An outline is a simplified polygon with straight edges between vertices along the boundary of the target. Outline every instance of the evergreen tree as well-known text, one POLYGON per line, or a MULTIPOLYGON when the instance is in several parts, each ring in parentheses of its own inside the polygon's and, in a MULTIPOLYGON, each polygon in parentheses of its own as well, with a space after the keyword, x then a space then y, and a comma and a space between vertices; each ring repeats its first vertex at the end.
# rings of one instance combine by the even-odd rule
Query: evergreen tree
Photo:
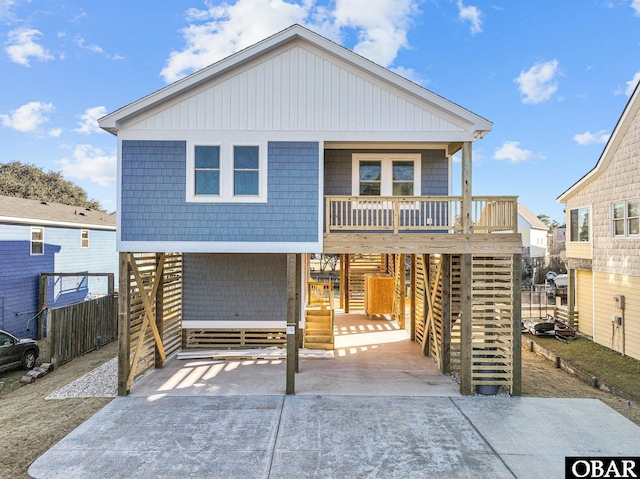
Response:
POLYGON ((51 202, 93 209, 99 211, 104 211, 97 200, 87 198, 87 194, 82 188, 70 181, 64 179, 60 172, 51 172, 46 173, 39 167, 14 161, 7 163, 0 163, 0 195, 51 202))

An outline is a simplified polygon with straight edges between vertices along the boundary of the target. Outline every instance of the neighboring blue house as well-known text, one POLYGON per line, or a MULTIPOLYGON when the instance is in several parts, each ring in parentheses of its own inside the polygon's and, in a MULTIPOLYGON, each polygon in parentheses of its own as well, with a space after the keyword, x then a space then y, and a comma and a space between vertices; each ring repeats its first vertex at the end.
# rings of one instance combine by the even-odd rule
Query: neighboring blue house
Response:
MULTIPOLYGON (((118 259, 115 247, 115 216, 81 207, 4 196, 0 196, 0 279, 0 328, 20 337, 36 337, 41 316, 37 316, 39 300, 39 279, 41 273, 113 273, 118 274, 118 259)), ((107 294, 107 278, 67 277, 53 277, 48 287, 47 307, 60 306, 84 300, 88 295, 107 294)))
MULTIPOLYGON (((490 131, 493 123, 352 52, 296 24, 287 29, 99 119, 100 127, 118 137, 118 250, 121 256, 120 314, 121 342, 140 337, 140 323, 154 329, 157 365, 164 361, 163 350, 181 346, 176 337, 183 333, 183 345, 190 345, 190 331, 204 338, 224 333, 241 335, 258 330, 294 332, 292 322, 304 329, 304 301, 310 253, 408 255, 419 264, 434 267, 422 290, 453 291, 449 296, 422 295, 423 311, 406 325, 411 334, 422 334, 423 350, 438 360, 442 370, 447 372, 452 326, 461 327, 462 391, 470 395, 473 386, 497 380, 498 373, 484 374, 485 365, 471 366, 472 350, 491 345, 493 353, 480 356, 488 362, 506 364, 500 380, 519 395, 521 237, 517 232, 517 197, 472 197, 472 144, 490 131), (180 298, 162 314, 173 320, 171 334, 155 329, 163 318, 141 320, 163 301, 162 286, 181 280, 180 298), (167 269, 164 252, 178 253, 181 271, 159 285, 154 278, 167 269), (453 154, 461 152, 460 196, 453 196, 453 154), (136 289, 145 286, 150 301, 145 310, 140 309, 136 289), (148 280, 138 270, 142 256, 148 280), (291 306, 298 290, 301 304, 291 306)), ((153 359, 139 359, 154 346, 141 340, 121 349, 120 394, 126 393, 141 364, 153 364, 153 359)), ((400 256, 393 264, 405 264, 400 256)))

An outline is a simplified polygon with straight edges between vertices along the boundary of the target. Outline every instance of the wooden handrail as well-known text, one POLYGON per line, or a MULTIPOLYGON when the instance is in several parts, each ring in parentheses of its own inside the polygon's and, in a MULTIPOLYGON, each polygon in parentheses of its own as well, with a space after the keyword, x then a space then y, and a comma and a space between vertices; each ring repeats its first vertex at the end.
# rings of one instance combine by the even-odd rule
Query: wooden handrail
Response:
MULTIPOLYGON (((387 232, 397 234, 401 232, 426 232, 457 233, 462 232, 461 216, 463 209, 463 196, 412 196, 408 197, 378 196, 325 196, 325 229, 326 233, 345 232, 387 232)), ((478 196, 473 198, 470 209, 472 223, 471 232, 486 233, 501 231, 506 232, 517 232, 517 196, 478 196)))

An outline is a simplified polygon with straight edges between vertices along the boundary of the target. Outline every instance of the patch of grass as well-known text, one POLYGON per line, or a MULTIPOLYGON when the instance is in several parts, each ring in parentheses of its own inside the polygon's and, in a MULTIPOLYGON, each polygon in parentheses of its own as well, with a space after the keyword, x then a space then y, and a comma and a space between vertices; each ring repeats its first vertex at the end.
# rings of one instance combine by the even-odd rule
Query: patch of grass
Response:
POLYGON ((603 381, 607 384, 616 388, 640 402, 640 361, 620 354, 610 349, 595 343, 588 339, 579 337, 566 343, 550 338, 534 337, 536 342, 576 367, 603 381))

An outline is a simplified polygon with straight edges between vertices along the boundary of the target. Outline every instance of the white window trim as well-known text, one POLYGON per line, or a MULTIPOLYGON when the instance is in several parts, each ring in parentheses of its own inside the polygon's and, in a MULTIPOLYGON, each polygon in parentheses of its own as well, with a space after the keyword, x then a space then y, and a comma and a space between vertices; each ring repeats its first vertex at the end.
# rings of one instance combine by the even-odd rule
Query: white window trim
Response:
MULTIPOLYGON (((569 242, 575 244, 584 244, 592 242, 593 234, 593 222, 592 209, 590 205, 588 206, 582 206, 571 208, 569 209, 568 226, 569 229, 568 234, 569 242), (589 220, 588 229, 589 237, 587 241, 581 241, 579 240, 575 241, 571 239, 571 211, 576 210, 584 209, 585 207, 588 211, 589 220)), ((579 231, 578 234, 579 237, 579 231)))
POLYGON ((86 229, 81 229, 80 232, 80 248, 83 249, 89 249, 90 247, 90 230, 86 229), (83 233, 86 232, 87 234, 87 239, 86 237, 87 242, 87 246, 83 246, 83 233))
POLYGON ((45 244, 44 237, 44 227, 33 227, 33 225, 30 229, 30 240, 29 244, 30 250, 30 256, 39 256, 44 255, 44 248, 45 244), (38 243, 42 243, 42 253, 33 253, 33 242, 38 243), (34 230, 39 230, 41 231, 42 239, 39 241, 34 241, 33 239, 33 234, 34 230))
POLYGON ((213 142, 187 141, 186 166, 186 202, 205 203, 267 203, 268 173, 267 142, 213 142), (233 150, 234 146, 257 146, 259 150, 259 195, 234 195, 234 163, 233 150), (195 146, 220 146, 220 195, 195 195, 195 146))
POLYGON ((381 161, 381 196, 393 196, 392 164, 394 160, 405 161, 414 161, 414 194, 411 196, 421 196, 421 153, 365 153, 352 153, 352 196, 360 196, 360 186, 359 169, 360 161, 381 161))
POLYGON ((636 198, 631 198, 623 199, 611 202, 611 207, 610 211, 611 217, 611 234, 613 238, 638 238, 640 235, 636 234, 630 234, 629 232, 628 223, 629 219, 628 212, 628 207, 627 205, 629 201, 640 201, 640 198, 634 197, 636 198), (617 203, 624 203, 624 217, 616 220, 623 220, 624 228, 624 234, 620 235, 615 235, 615 223, 616 219, 614 217, 614 205, 617 203))

